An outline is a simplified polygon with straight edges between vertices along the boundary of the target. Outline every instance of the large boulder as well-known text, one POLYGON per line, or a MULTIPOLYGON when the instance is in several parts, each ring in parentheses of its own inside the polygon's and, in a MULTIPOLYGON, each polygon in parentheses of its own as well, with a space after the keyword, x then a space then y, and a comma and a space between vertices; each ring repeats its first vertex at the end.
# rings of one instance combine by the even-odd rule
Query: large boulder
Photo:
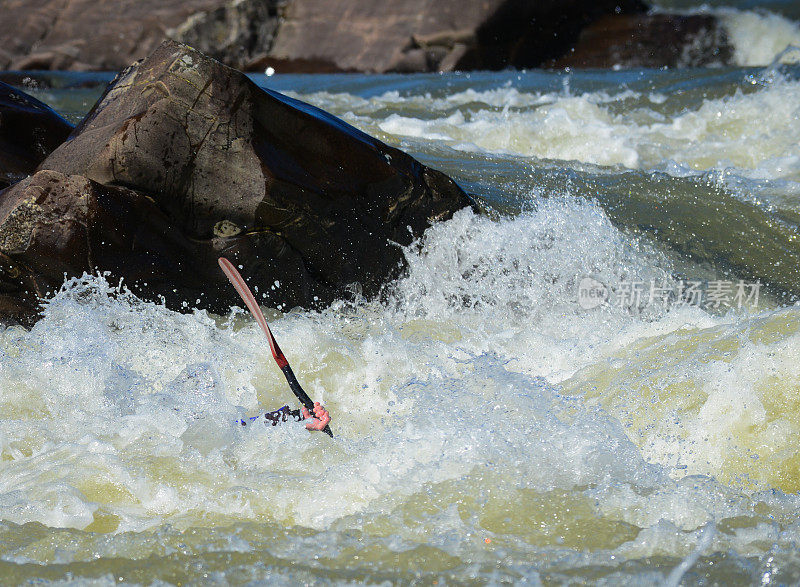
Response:
POLYGON ((397 244, 408 244, 435 220, 445 218, 472 202, 452 180, 315 107, 259 87, 241 74, 184 45, 167 41, 145 60, 121 73, 66 142, 41 163, 38 174, 0 194, 0 260, 15 268, 2 286, 14 300, 31 290, 38 295, 60 283, 64 276, 97 269, 125 278, 143 297, 164 297, 168 305, 180 310, 185 303, 221 312, 239 301, 213 259, 224 254, 243 266, 243 274, 259 290, 263 303, 311 306, 326 304, 358 283, 365 295, 373 295, 402 269, 403 255, 397 244))
POLYGON ((51 109, 38 100, 0 81, 0 190, 12 184, 32 173, 40 162, 68 137, 72 129, 71 125, 51 109))
POLYGON ((205 293, 210 268, 216 264, 212 247, 189 238, 174 228, 170 219, 146 196, 124 187, 105 186, 81 176, 69 176, 53 171, 40 171, 0 193, 0 322, 16 322, 29 325, 36 319, 40 300, 59 289, 66 276, 108 269, 130 282, 138 292, 154 296, 160 293, 171 306, 180 308, 183 300, 195 300, 205 293))

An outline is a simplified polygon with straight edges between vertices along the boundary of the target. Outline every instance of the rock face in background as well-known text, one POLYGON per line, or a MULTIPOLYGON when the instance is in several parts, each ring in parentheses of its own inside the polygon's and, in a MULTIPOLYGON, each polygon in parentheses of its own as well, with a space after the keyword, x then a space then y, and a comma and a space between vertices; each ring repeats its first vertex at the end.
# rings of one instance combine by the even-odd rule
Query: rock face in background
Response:
POLYGON ((265 304, 316 306, 330 303, 357 282, 366 295, 373 295, 402 269, 403 254, 395 243, 408 244, 436 219, 443 219, 472 202, 452 180, 312 106, 257 87, 247 77, 186 46, 168 41, 142 62, 121 73, 67 141, 41 163, 38 173, 0 193, 0 314, 27 322, 35 314, 35 297, 62 284, 63 276, 96 270, 111 271, 145 298, 163 297, 169 307, 180 309, 187 304, 221 312, 241 302, 217 266, 216 258, 223 254, 238 264, 265 304))
POLYGON ((714 17, 681 17, 643 16, 647 8, 640 0, 371 0, 105 0, 101 9, 91 0, 0 0, 0 14, 7 25, 0 30, 0 69, 118 70, 150 53, 165 37, 188 43, 231 66, 256 72, 272 66, 279 72, 414 72, 537 67, 564 63, 573 65, 611 63, 623 66, 681 65, 687 55, 689 64, 725 61, 726 43, 714 17), (582 57, 569 57, 578 43, 582 57), (668 23, 677 27, 675 31, 666 30, 668 23))
POLYGON ((169 37, 189 45, 232 67, 243 70, 257 69, 263 71, 261 64, 267 57, 278 29, 282 12, 290 0, 237 0, 225 3, 215 9, 205 12, 198 12, 174 29, 167 31, 169 37))
POLYGON ((116 71, 149 54, 166 38, 167 30, 180 25, 197 13, 213 10, 225 3, 218 0, 107 0, 101 3, 94 0, 0 0, 0 17, 4 26, 0 30, 0 69, 42 69, 101 70, 116 71))
POLYGON ((0 81, 0 190, 18 181, 34 171, 40 162, 65 140, 72 130, 72 126, 47 106, 34 98, 0 81))
MULTIPOLYGON (((345 71, 447 71, 455 69, 497 69, 507 67, 534 67, 564 53, 571 45, 585 25, 604 15, 642 11, 646 7, 636 0, 557 0, 484 0, 480 1, 418 0, 396 0, 390 4, 368 0, 292 0, 285 10, 284 18, 270 55, 291 67, 293 59, 311 62, 328 61, 333 68, 345 71)), ((283 70, 279 62, 275 69, 283 70)))
POLYGON ((716 18, 704 15, 681 16, 664 14, 634 15, 602 18, 584 29, 573 51, 552 63, 554 67, 609 68, 617 66, 630 67, 697 67, 730 63, 733 52, 724 30, 716 18))

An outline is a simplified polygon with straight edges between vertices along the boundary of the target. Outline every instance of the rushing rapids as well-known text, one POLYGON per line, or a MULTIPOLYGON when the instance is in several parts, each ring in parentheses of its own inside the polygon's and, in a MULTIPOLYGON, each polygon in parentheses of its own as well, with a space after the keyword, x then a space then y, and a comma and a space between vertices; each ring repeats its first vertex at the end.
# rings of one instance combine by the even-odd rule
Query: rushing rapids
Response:
MULTIPOLYGON (((292 400, 258 327, 246 312, 181 314, 135 297, 106 275, 67 281, 30 331, 10 326, 0 333, 0 569, 4 581, 187 582, 247 583, 251 581, 394 582, 604 582, 617 584, 794 583, 800 580, 800 442, 800 315, 791 286, 800 212, 800 68, 775 64, 770 67, 672 71, 557 73, 536 72, 434 76, 277 76, 255 80, 312 102, 451 175, 479 199, 487 214, 463 210, 403 250, 409 271, 372 300, 353 294, 320 311, 265 308, 271 326, 305 390, 331 410, 336 439, 304 430, 302 423, 241 427, 238 420, 285 405, 292 400)), ((52 86, 33 93, 75 122, 101 90, 52 86)), ((795 26, 787 17, 730 11, 756 39, 766 19, 795 26)))

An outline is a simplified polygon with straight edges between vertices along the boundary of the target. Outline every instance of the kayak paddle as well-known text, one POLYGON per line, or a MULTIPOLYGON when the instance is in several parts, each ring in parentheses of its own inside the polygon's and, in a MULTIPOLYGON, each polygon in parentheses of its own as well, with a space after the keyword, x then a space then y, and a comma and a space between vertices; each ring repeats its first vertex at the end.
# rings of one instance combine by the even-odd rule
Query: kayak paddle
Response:
MULTIPOLYGON (((238 271, 232 263, 224 257, 220 257, 218 261, 221 268, 239 294, 252 315, 267 337, 273 357, 285 376, 291 390, 301 403, 305 406, 312 418, 314 414, 314 403, 302 388, 296 378, 288 362, 273 336, 266 320, 251 291, 238 271)), ((322 431, 333 437, 331 429, 327 424, 322 431)))

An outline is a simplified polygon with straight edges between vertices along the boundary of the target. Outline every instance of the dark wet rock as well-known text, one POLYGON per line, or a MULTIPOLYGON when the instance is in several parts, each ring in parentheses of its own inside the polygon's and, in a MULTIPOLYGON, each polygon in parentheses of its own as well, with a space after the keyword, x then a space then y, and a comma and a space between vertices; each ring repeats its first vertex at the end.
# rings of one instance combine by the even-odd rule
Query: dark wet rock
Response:
POLYGON ((124 269, 124 278, 139 292, 162 293, 173 308, 184 300, 194 300, 204 294, 208 280, 218 276, 208 274, 215 263, 213 248, 185 236, 155 204, 151 198, 126 188, 99 184, 81 176, 69 176, 53 171, 40 171, 0 193, 0 321, 31 325, 37 316, 39 299, 59 289, 66 274, 71 276, 102 269, 124 269))
POLYGON ((72 126, 42 102, 7 84, 0 82, 0 190, 31 174, 42 160, 66 139, 72 130, 72 126))
POLYGON ((60 284, 64 274, 77 275, 88 269, 108 271, 130 283, 144 297, 164 296, 168 305, 179 310, 184 302, 220 312, 240 301, 216 265, 216 256, 225 255, 244 267, 242 273, 258 290, 263 303, 311 306, 327 304, 357 284, 368 297, 402 269, 403 256, 397 244, 408 244, 434 221, 472 203, 451 179, 310 105, 258 88, 245 76, 183 45, 168 41, 143 62, 119 75, 70 138, 39 166, 44 172, 0 194, 0 254, 17 268, 16 284, 3 284, 11 299, 22 299, 32 280, 36 296, 60 284))
POLYGON ((603 18, 584 29, 573 51, 552 63, 556 67, 600 68, 623 67, 694 67, 727 64, 731 62, 733 51, 724 29, 715 17, 704 15, 683 16, 666 14, 632 15, 603 18))

